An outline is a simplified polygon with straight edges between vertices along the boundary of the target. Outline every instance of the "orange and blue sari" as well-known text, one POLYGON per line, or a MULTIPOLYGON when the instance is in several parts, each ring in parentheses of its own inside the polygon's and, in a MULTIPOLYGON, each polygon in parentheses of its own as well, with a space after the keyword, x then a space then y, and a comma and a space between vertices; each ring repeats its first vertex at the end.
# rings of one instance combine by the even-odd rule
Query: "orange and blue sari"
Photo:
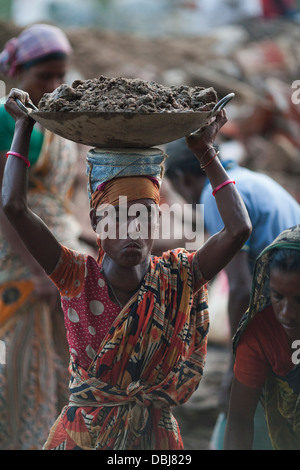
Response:
POLYGON ((83 351, 94 351, 85 341, 91 332, 96 337, 97 323, 105 310, 105 297, 94 299, 104 285, 100 265, 92 258, 62 247, 61 258, 51 277, 61 292, 71 359, 70 402, 64 408, 51 430, 44 448, 62 450, 82 449, 87 450, 153 450, 184 449, 178 425, 170 408, 185 403, 197 388, 202 377, 206 354, 208 326, 207 288, 204 279, 195 286, 196 270, 194 254, 181 249, 166 252, 160 257, 152 257, 149 268, 139 289, 115 318, 100 342, 88 368, 81 366, 83 351), (90 288, 92 278, 99 289, 90 288), (84 327, 89 308, 93 311, 84 327), (71 343, 77 339, 77 344, 71 343))

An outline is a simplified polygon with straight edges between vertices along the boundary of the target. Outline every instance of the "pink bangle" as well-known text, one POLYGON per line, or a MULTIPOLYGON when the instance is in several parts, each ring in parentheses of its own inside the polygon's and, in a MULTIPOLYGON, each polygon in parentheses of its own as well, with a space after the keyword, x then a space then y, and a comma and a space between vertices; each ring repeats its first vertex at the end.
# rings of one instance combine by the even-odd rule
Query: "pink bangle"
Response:
POLYGON ((16 152, 10 151, 8 153, 7 151, 6 157, 9 157, 7 156, 12 155, 23 160, 26 164, 29 168, 30 167, 30 163, 28 159, 20 154, 16 152))
POLYGON ((222 188, 227 185, 231 183, 235 184, 235 181, 233 180, 227 180, 225 181, 219 185, 213 190, 212 194, 214 197, 216 193, 222 188))

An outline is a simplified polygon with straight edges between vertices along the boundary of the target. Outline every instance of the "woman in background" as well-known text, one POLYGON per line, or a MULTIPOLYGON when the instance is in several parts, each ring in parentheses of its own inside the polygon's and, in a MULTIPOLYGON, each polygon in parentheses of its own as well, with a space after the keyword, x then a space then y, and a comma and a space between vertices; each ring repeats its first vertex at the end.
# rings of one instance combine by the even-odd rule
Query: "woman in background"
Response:
MULTIPOLYGON (((59 410, 66 401, 68 377, 67 368, 69 357, 58 292, 44 272, 29 253, 0 208, 0 338, 6 345, 6 365, 0 365, 0 449, 40 449, 59 410)), ((28 197, 35 212, 43 218, 56 234, 59 240, 77 249, 87 250, 79 240, 81 228, 71 211, 70 200, 77 171, 77 146, 43 129, 36 123, 32 133, 29 154, 30 167, 28 197)), ((25 29, 17 38, 10 39, 0 56, 0 71, 9 77, 13 77, 21 89, 28 92, 36 107, 44 93, 50 93, 63 82, 69 66, 71 47, 67 38, 61 30, 51 25, 37 24, 25 29)), ((2 178, 7 152, 10 148, 15 128, 15 120, 5 111, 3 103, 0 107, 0 183, 2 178)))
POLYGON ((255 269, 250 306, 242 320, 234 340, 234 350, 236 357, 234 369, 235 375, 232 390, 224 445, 226 449, 251 449, 253 438, 253 418, 259 399, 263 402, 270 436, 273 448, 279 450, 300 450, 300 409, 299 405, 300 393, 300 224, 281 233, 270 246, 265 249, 258 258, 255 269))

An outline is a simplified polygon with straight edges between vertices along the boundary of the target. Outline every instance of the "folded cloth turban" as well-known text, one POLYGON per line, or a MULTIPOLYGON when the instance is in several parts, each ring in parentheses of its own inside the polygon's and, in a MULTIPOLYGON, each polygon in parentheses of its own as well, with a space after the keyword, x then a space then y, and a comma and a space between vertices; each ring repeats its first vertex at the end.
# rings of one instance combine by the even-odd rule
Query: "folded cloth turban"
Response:
MULTIPOLYGON (((88 152, 87 159, 86 171, 88 178, 88 192, 91 208, 97 209, 102 204, 119 205, 119 196, 126 196, 128 202, 143 199, 151 199, 158 205, 161 197, 159 191, 163 175, 163 162, 166 156, 161 150, 152 148, 150 149, 127 149, 123 150, 109 149, 93 149, 88 152)), ((97 240, 99 248, 98 263, 102 261, 104 254, 101 244, 101 240, 99 236, 97 240)))

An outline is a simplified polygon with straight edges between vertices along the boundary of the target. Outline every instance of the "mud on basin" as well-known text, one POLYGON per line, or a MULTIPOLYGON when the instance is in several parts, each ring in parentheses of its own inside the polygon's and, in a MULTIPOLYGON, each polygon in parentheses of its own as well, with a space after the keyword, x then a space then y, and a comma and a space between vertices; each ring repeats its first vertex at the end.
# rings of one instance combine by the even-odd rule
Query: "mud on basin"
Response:
POLYGON ((206 122, 217 99, 215 91, 211 88, 181 86, 177 87, 166 87, 162 85, 137 79, 115 78, 107 78, 102 76, 96 79, 76 80, 71 86, 64 84, 57 88, 53 93, 44 95, 39 104, 39 112, 32 112, 32 117, 46 128, 66 138, 89 146, 106 147, 149 147, 166 143, 184 136, 198 128, 206 122))

